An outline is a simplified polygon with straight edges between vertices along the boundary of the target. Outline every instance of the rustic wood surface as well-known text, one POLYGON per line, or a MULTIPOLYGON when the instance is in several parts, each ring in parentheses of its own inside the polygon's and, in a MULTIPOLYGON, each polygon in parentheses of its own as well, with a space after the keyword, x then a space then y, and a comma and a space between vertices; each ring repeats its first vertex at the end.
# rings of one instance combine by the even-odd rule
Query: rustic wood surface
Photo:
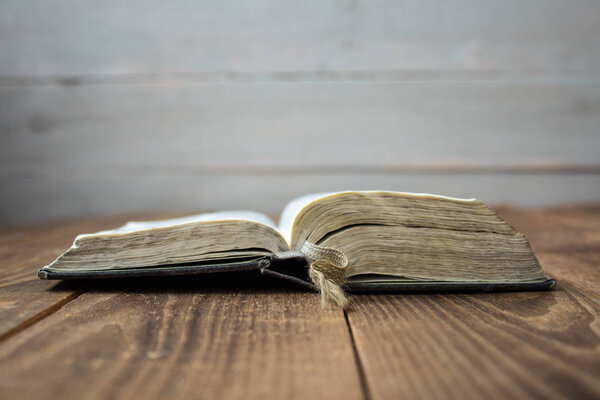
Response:
POLYGON ((16 228, 0 232, 0 399, 207 398, 333 398, 356 399, 437 398, 598 398, 600 394, 600 333, 598 317, 600 310, 600 206, 526 210, 500 206, 497 212, 529 237, 545 271, 560 282, 553 292, 411 295, 353 295, 349 312, 318 308, 318 296, 280 282, 248 274, 234 285, 220 274, 207 277, 102 281, 94 283, 44 282, 36 279, 35 271, 68 247, 76 234, 111 227, 140 216, 118 216, 16 228))

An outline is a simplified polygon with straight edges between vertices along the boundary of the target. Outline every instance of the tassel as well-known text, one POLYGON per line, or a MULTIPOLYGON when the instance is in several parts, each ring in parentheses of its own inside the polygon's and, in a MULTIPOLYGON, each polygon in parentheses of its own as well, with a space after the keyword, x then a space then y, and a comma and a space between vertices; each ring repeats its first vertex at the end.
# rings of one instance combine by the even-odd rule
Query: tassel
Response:
POLYGON ((349 303, 345 293, 341 287, 346 279, 348 260, 344 253, 336 249, 323 247, 305 241, 301 251, 310 261, 309 274, 312 281, 319 289, 321 296, 321 307, 325 308, 327 303, 331 302, 344 309, 346 309, 349 303))

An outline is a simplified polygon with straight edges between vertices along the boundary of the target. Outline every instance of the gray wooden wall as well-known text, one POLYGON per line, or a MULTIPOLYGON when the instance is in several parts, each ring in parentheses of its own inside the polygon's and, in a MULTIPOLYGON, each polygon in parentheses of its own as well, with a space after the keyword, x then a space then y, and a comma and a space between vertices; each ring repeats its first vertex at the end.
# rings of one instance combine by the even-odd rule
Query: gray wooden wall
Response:
POLYGON ((600 3, 596 1, 422 1, 163 1, 1 0, 0 11, 0 226, 96 214, 168 210, 173 211, 243 208, 278 213, 287 201, 306 192, 348 189, 381 189, 437 193, 478 198, 488 202, 531 206, 600 201, 600 3))

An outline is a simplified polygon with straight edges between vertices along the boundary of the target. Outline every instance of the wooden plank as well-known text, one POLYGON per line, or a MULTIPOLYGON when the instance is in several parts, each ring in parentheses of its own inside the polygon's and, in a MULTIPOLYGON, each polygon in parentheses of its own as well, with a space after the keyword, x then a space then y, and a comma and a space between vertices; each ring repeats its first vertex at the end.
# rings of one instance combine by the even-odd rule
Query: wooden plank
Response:
POLYGON ((358 188, 388 189, 433 192, 529 205, 597 200, 600 136, 596 134, 600 116, 600 87, 599 83, 477 82, 308 82, 294 83, 257 83, 178 85, 89 86, 0 89, 0 183, 11 188, 2 199, 2 222, 7 224, 104 213, 209 208, 252 208, 276 214, 287 200, 306 192, 358 188), (455 171, 455 176, 447 177, 447 171, 455 171), (249 191, 258 195, 248 199, 249 191))
MULTIPOLYGON (((61 287, 57 290, 91 290, 73 301, 61 303, 0 343, 0 398, 81 397, 82 392, 91 398, 118 397, 150 398, 229 397, 298 397, 307 393, 322 398, 363 397, 343 314, 333 309, 319 311, 317 296, 250 275, 233 283, 226 275, 197 278, 109 282, 61 287)), ((378 295, 353 297, 348 318, 367 385, 367 395, 372 398, 425 397, 490 398, 501 397, 597 397, 600 389, 597 373, 600 369, 597 324, 599 304, 598 297, 562 282, 555 292, 460 295, 378 295)), ((524 223, 524 230, 543 232, 558 224, 555 235, 577 236, 580 228, 585 245, 571 253, 583 256, 594 249, 593 230, 598 207, 530 211, 533 221, 551 221, 546 228, 524 223)), ((15 246, 25 238, 38 246, 46 227, 7 230, 0 237, 2 245, 15 246)), ((542 254, 569 254, 568 249, 551 247, 542 254)), ((507 216, 513 211, 504 207, 500 214, 507 216)))
POLYGON ((205 278, 174 280, 117 287, 111 286, 84 294, 40 322, 0 344, 0 397, 25 399, 44 398, 78 399, 83 396, 90 399, 115 398, 147 399, 226 398, 230 399, 289 398, 341 399, 361 399, 362 393, 350 338, 343 312, 335 309, 320 310, 318 294, 295 292, 293 288, 272 288, 271 284, 255 283, 254 288, 243 282, 226 280, 219 284, 205 278))
MULTIPOLYGON (((39 268, 51 262, 71 245, 78 234, 93 232, 119 226, 123 224, 136 215, 126 216, 125 215, 88 218, 84 220, 67 221, 44 224, 34 226, 6 229, 0 232, 0 287, 3 287, 33 280, 37 280, 36 273, 39 268)), ((137 215, 140 219, 149 215, 137 215)))
POLYGON ((496 207, 498 214, 527 236, 536 252, 543 253, 581 254, 591 252, 600 252, 600 207, 593 205, 581 206, 562 207, 545 209, 527 209, 511 207, 496 207))
POLYGON ((566 70, 600 68, 598 40, 600 21, 598 3, 583 0, 565 1, 532 1, 525 4, 515 0, 494 4, 472 0, 450 4, 427 1, 403 1, 338 2, 334 0, 296 3, 271 1, 201 3, 171 2, 168 7, 158 1, 118 5, 96 0, 85 4, 72 0, 63 0, 27 6, 16 0, 4 1, 0 25, 4 38, 0 52, 0 75, 57 74, 61 75, 104 73, 110 74, 203 71, 323 71, 419 69, 523 70, 548 69, 566 70))
POLYGON ((148 215, 89 219, 6 230, 0 233, 1 251, 0 274, 3 286, 0 297, 0 398, 36 398, 43 397, 80 398, 82 392, 101 398, 119 394, 129 398, 134 390, 139 398, 169 397, 184 398, 190 395, 263 398, 266 393, 274 393, 281 397, 288 397, 288 392, 301 393, 300 387, 315 391, 321 398, 362 397, 345 320, 341 311, 319 311, 317 295, 307 293, 287 293, 290 287, 268 294, 265 284, 248 279, 232 288, 231 282, 222 279, 150 280, 133 284, 108 282, 96 284, 58 284, 36 280, 35 270, 66 249, 76 234, 117 226, 130 219, 148 219, 148 215), (13 344, 36 330, 40 333, 27 344, 13 344), (72 376, 76 371, 79 377, 85 369, 88 375, 72 385, 72 376), (90 288, 97 292, 83 295, 73 304, 73 299, 90 288), (55 346, 47 346, 51 336, 61 339, 55 346), (73 336, 65 335, 64 328, 74 325, 73 336), (58 358, 65 361, 64 367, 52 368, 58 358), (126 376, 130 385, 119 384, 126 376), (214 287, 221 288, 217 292, 207 293, 214 287), (49 348, 55 349, 54 356, 47 352, 49 348), (311 342, 316 337, 321 338, 319 343, 311 342), (279 368, 280 363, 286 363, 287 367, 279 368), (58 375, 48 372, 62 370, 58 375), (99 380, 97 372, 106 377, 99 380), (24 366, 19 373, 16 366, 24 366))
POLYGON ((82 220, 15 228, 0 231, 0 342, 17 333, 50 314, 82 293, 82 288, 58 285, 54 282, 42 281, 37 278, 36 273, 39 268, 49 263, 69 247, 77 234, 93 232, 118 226, 130 219, 149 217, 148 215, 121 216, 89 218, 82 220))
POLYGON ((513 166, 517 170, 547 167, 554 171, 562 165, 599 168, 600 79, 586 84, 562 82, 439 82, 435 81, 389 82, 210 83, 191 85, 150 85, 0 88, 0 165, 3 175, 27 177, 82 174, 120 173, 118 167, 149 174, 205 173, 249 170, 249 174, 268 173, 283 168, 293 172, 307 167, 317 171, 380 168, 395 172, 437 168, 439 172, 459 167, 480 172, 494 171, 513 166))
POLYGON ((38 280, 33 280, 30 276, 31 280, 14 285, 7 286, 0 288, 0 343, 12 336, 17 334, 32 325, 56 311, 65 304, 74 299, 83 291, 70 288, 62 289, 56 289, 56 282, 49 282, 38 280))
POLYGON ((600 334, 596 328, 600 306, 600 276, 596 265, 600 250, 598 243, 598 206, 532 210, 499 207, 499 214, 528 236, 546 272, 559 280, 558 289, 552 292, 438 295, 354 296, 348 318, 372 399, 391 398, 523 398, 527 397, 554 398, 594 398, 600 396, 600 351, 598 346, 600 334))
POLYGON ((501 207, 497 208, 498 213, 518 230, 522 232, 527 236, 543 267, 546 272, 561 282, 567 282, 573 285, 589 294, 600 295, 600 271, 598 267, 600 260, 600 210, 599 206, 576 207, 566 207, 537 210, 522 209, 511 207, 501 207))
POLYGON ((592 251, 556 252, 544 252, 538 254, 539 260, 545 272, 562 283, 568 283, 574 286, 588 294, 600 298, 600 268, 597 267, 600 265, 600 248, 592 251))
POLYGON ((105 170, 99 177, 91 175, 0 179, 0 186, 14 188, 0 196, 0 224, 6 225, 62 218, 82 217, 95 213, 108 214, 112 213, 167 212, 175 210, 190 214, 210 210, 246 209, 264 212, 277 216, 285 204, 294 198, 309 193, 354 189, 387 190, 434 193, 467 198, 476 197, 491 204, 499 202, 531 206, 575 202, 594 202, 600 197, 599 174, 585 174, 536 173, 530 174, 464 174, 440 173, 422 174, 418 173, 398 174, 333 174, 281 175, 211 174, 175 172, 170 173, 140 174, 123 171, 108 174, 105 170))
POLYGON ((354 296, 348 317, 371 399, 432 398, 479 399, 484 398, 597 398, 600 394, 600 351, 598 345, 600 338, 597 330, 599 303, 578 290, 562 284, 555 292, 542 292, 462 295, 382 295, 354 296))

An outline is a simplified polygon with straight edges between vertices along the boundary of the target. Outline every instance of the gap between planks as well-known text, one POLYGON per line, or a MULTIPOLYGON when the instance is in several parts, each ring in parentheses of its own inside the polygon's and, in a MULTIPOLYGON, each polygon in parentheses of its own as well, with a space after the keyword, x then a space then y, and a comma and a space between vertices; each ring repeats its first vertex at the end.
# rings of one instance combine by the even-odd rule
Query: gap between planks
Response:
MULTIPOLYGON (((88 290, 79 290, 74 292, 31 317, 21 323, 0 336, 0 344, 7 340, 57 312, 67 304, 75 300, 88 290)), ((352 327, 348 317, 348 313, 345 309, 343 313, 351 344, 356 367, 359 377, 359 382, 364 400, 370 400, 373 398, 370 390, 362 361, 358 351, 352 327)))
POLYGON ((393 81, 416 82, 424 81, 429 82, 511 82, 544 83, 560 81, 574 83, 599 83, 599 68, 567 69, 530 68, 517 70, 503 69, 388 69, 344 70, 303 70, 225 71, 221 70, 188 72, 108 73, 42 74, 6 75, 0 76, 0 87, 29 87, 58 86, 62 87, 116 85, 188 85, 208 83, 253 83, 276 82, 290 83, 311 82, 385 82, 393 81))
POLYGON ((50 178, 56 176, 72 178, 102 177, 107 173, 114 174, 120 174, 125 173, 132 176, 153 176, 157 174, 169 174, 194 176, 203 175, 276 176, 292 176, 338 174, 345 175, 351 174, 360 175, 396 175, 400 174, 421 175, 474 175, 507 174, 513 175, 528 174, 550 174, 573 175, 577 174, 594 175, 600 174, 600 163, 583 164, 571 163, 523 163, 501 164, 466 163, 462 164, 436 163, 413 163, 376 165, 343 163, 345 164, 318 164, 264 165, 252 164, 248 165, 240 164, 176 164, 156 166, 151 165, 87 167, 75 169, 68 167, 56 167, 39 170, 39 165, 28 165, 8 166, 2 173, 3 178, 50 178))
POLYGON ((58 301, 17 325, 0 336, 0 344, 46 318, 60 310, 63 306, 76 299, 87 291, 83 290, 80 290, 72 293, 66 297, 58 301))
POLYGON ((344 310, 343 312, 351 343, 356 366, 359 376, 359 381, 362 391, 362 396, 364 400, 370 400, 373 398, 369 387, 367 378, 363 364, 361 360, 359 352, 356 343, 353 331, 348 315, 348 311, 344 310))

